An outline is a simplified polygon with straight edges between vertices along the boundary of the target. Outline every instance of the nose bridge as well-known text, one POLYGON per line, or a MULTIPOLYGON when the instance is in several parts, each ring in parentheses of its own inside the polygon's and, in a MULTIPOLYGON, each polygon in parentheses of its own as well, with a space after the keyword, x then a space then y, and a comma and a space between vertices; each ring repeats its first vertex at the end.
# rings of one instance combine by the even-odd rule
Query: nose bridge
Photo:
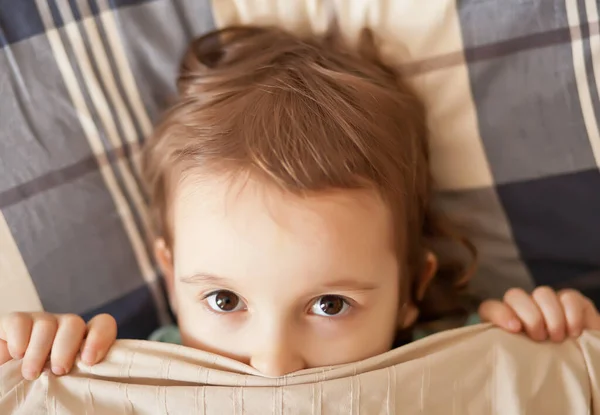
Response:
POLYGON ((259 327, 255 328, 250 335, 254 338, 250 361, 251 366, 267 376, 280 376, 306 368, 301 352, 302 348, 300 343, 301 333, 298 332, 299 328, 294 322, 277 313, 271 313, 258 321, 259 327))

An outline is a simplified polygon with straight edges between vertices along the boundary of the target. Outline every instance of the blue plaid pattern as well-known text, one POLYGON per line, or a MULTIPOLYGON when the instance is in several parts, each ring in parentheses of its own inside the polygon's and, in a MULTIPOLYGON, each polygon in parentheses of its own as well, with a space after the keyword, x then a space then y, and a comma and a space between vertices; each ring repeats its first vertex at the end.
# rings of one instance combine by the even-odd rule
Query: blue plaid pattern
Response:
POLYGON ((435 0, 425 3, 415 0, 373 0, 309 2, 315 6, 309 11, 304 3, 277 0, 53 0, 0 0, 0 305, 0 312, 43 309, 52 312, 75 312, 87 318, 103 311, 117 317, 121 337, 146 338, 158 325, 172 321, 162 284, 148 245, 149 232, 145 198, 140 186, 138 149, 173 94, 177 65, 188 41, 201 33, 232 23, 276 23, 294 30, 301 20, 316 31, 324 28, 322 16, 333 9, 343 31, 370 25, 387 44, 386 54, 397 57, 399 66, 413 82, 431 110, 433 175, 438 183, 438 204, 481 249, 481 267, 472 285, 476 294, 499 297, 511 285, 529 289, 539 284, 578 288, 600 305, 600 47, 599 2, 587 0, 435 0))

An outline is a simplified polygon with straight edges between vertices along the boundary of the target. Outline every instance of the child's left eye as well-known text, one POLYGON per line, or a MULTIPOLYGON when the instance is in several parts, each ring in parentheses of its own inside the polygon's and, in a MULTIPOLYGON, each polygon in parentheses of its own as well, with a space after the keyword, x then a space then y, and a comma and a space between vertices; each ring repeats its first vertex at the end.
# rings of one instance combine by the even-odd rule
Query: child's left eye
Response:
POLYGON ((344 314, 348 312, 350 305, 347 300, 340 296, 332 295, 325 295, 317 298, 311 307, 311 312, 316 315, 320 316, 329 317, 339 316, 344 314))
POLYGON ((205 299, 211 309, 216 312, 223 313, 230 313, 243 310, 246 306, 244 302, 240 299, 238 295, 230 291, 220 290, 221 291, 214 292, 208 295, 205 299))

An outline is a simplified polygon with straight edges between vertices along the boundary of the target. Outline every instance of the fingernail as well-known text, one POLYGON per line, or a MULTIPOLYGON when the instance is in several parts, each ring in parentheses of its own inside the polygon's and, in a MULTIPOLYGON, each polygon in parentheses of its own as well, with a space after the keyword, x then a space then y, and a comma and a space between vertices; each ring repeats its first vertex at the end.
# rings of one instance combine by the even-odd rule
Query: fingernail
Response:
POLYGON ((24 357, 24 353, 19 353, 12 351, 9 348, 9 353, 12 358, 16 360, 20 360, 24 357))
POLYGON ((62 367, 58 366, 52 366, 52 372, 56 375, 60 376, 66 374, 66 370, 62 367))
POLYGON ((96 361, 97 353, 92 350, 86 349, 85 349, 82 354, 82 358, 84 362, 90 365, 94 364, 96 361))
POLYGON ((510 320, 508 324, 508 328, 513 331, 517 331, 521 329, 521 326, 519 321, 517 320, 510 320))
POLYGON ((25 379, 30 380, 34 380, 38 378, 39 376, 39 372, 34 370, 27 369, 23 369, 23 374, 25 379))

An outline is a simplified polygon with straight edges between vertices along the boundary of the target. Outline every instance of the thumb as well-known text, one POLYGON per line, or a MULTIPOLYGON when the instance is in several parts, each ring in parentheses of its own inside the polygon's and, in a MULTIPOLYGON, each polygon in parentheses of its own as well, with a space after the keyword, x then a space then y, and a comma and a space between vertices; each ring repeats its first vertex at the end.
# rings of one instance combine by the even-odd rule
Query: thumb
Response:
POLYGON ((586 298, 586 301, 584 307, 584 329, 589 330, 600 330, 600 314, 592 301, 586 298))

